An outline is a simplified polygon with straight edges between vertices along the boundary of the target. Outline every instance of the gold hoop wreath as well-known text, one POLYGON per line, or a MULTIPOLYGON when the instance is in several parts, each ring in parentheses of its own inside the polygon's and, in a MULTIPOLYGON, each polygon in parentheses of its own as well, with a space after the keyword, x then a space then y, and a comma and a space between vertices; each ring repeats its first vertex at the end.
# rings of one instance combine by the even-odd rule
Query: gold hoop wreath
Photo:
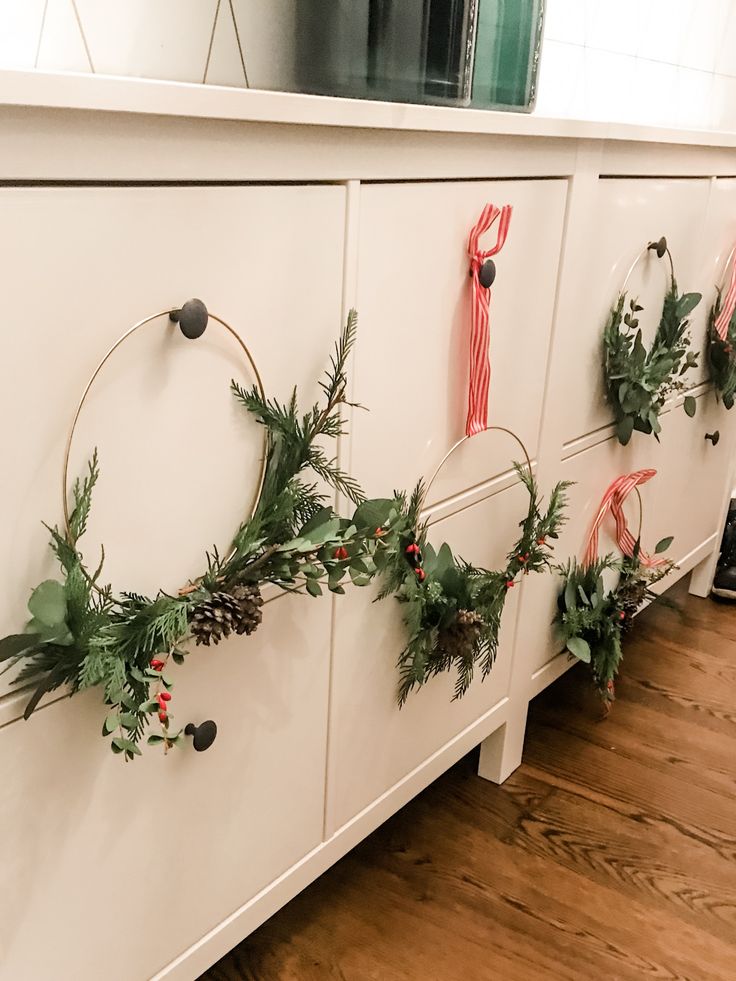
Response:
POLYGON ((582 560, 571 559, 557 570, 563 580, 555 620, 561 640, 570 655, 589 665, 594 686, 603 702, 605 713, 609 711, 615 698, 615 681, 622 658, 622 640, 640 607, 657 597, 652 588, 675 568, 674 561, 658 557, 672 545, 673 537, 667 537, 656 544, 653 556, 641 548, 643 504, 639 487, 657 475, 654 469, 644 469, 617 477, 605 492, 593 523, 582 560), (599 529, 609 512, 615 520, 617 545, 621 553, 620 558, 611 553, 600 557, 598 546, 599 529), (631 533, 623 510, 624 501, 633 490, 638 498, 638 530, 635 538, 631 533), (603 576, 609 569, 619 575, 614 589, 606 589, 603 576))
MULTIPOLYGON (((664 236, 655 242, 650 242, 633 261, 625 277, 620 294, 610 312, 603 336, 603 368, 606 398, 613 411, 617 437, 622 445, 627 445, 634 431, 653 436, 658 440, 661 430, 659 415, 667 399, 687 388, 683 377, 688 370, 697 367, 697 354, 692 351, 688 316, 701 300, 700 293, 679 293, 675 276, 673 258, 664 236), (638 315, 644 309, 627 291, 629 281, 637 265, 653 252, 659 260, 666 256, 669 264, 669 285, 664 297, 660 321, 651 347, 647 350, 643 342, 638 315)), ((694 416, 697 403, 693 396, 686 396, 683 404, 687 416, 694 416)))
POLYGON ((488 426, 476 434, 463 436, 445 455, 427 483, 420 481, 409 498, 400 494, 392 500, 366 502, 352 519, 358 523, 370 514, 369 522, 377 525, 372 561, 381 578, 380 599, 393 594, 403 606, 403 617, 408 639, 398 658, 399 677, 398 702, 403 705, 411 691, 442 672, 456 668, 455 699, 465 695, 478 665, 483 679, 490 673, 496 658, 501 617, 507 594, 522 576, 548 569, 551 563, 551 541, 557 538, 564 519, 567 482, 559 482, 551 493, 548 508, 543 512, 528 452, 518 435, 502 426, 488 426), (424 507, 429 491, 440 471, 460 446, 470 439, 491 431, 504 433, 516 441, 526 462, 512 465, 530 497, 527 512, 520 524, 523 533, 508 554, 505 569, 493 571, 477 567, 454 554, 446 542, 437 551, 427 542, 427 515, 424 507), (385 541, 383 521, 394 532, 391 541, 385 541))
POLYGON ((196 751, 210 747, 218 729, 212 720, 178 729, 172 728, 170 661, 181 665, 188 654, 185 643, 213 645, 233 634, 250 634, 262 623, 262 586, 269 582, 285 590, 321 594, 320 580, 328 581, 331 589, 350 565, 347 555, 359 556, 366 549, 355 527, 326 507, 316 481, 323 481, 357 503, 364 499, 359 487, 326 453, 321 443, 344 432, 340 411, 347 388, 346 364, 355 337, 357 317, 351 310, 321 385, 324 401, 299 414, 296 390, 287 405, 266 397, 253 354, 236 330, 220 316, 209 313, 203 301, 194 299, 177 308, 147 316, 132 326, 110 347, 91 374, 75 411, 65 448, 62 469, 63 527, 49 527, 52 548, 61 567, 62 581, 46 580, 33 590, 28 606, 31 618, 24 632, 0 639, 0 659, 7 669, 20 665, 13 683, 36 686, 24 713, 27 719, 45 694, 66 685, 72 694, 84 688, 100 687, 109 710, 102 727, 113 751, 131 760, 141 753, 139 743, 155 718, 161 725, 147 740, 168 750, 191 734, 196 751), (104 365, 132 334, 164 317, 177 324, 186 338, 197 340, 212 320, 235 339, 256 379, 249 391, 233 380, 231 393, 263 428, 263 452, 253 498, 224 558, 215 547, 206 557, 206 571, 172 596, 160 589, 152 599, 132 591, 114 595, 110 586, 101 583, 102 563, 93 571, 87 567, 78 544, 87 527, 93 492, 100 473, 96 449, 83 478, 73 481, 71 508, 68 501, 69 461, 76 428, 90 390, 104 365))

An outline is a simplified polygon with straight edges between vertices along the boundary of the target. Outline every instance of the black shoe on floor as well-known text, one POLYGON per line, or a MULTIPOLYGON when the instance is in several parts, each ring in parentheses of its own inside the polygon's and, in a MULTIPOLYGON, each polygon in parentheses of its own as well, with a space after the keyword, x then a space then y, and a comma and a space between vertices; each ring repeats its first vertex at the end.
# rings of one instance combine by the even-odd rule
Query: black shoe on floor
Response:
POLYGON ((721 600, 736 601, 736 566, 718 568, 715 575, 711 592, 713 597, 721 600))
POLYGON ((720 554, 711 592, 712 596, 716 599, 724 601, 736 602, 736 500, 732 500, 729 509, 722 539, 720 554))

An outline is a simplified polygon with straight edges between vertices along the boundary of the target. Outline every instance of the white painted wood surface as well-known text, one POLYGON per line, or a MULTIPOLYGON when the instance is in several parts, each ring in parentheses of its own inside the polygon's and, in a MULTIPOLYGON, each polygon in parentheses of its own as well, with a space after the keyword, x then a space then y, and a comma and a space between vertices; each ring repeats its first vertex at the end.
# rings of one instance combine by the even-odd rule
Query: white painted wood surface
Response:
MULTIPOLYGON (((661 445, 636 433, 628 449, 616 444, 600 399, 599 333, 629 261, 649 238, 665 233, 673 247, 680 287, 705 293, 694 331, 699 342, 714 288, 736 234, 736 137, 567 122, 427 107, 405 107, 142 81, 0 73, 0 266, 4 272, 3 476, 0 503, 13 520, 0 527, 5 564, 0 627, 17 630, 30 586, 49 570, 40 519, 60 519, 58 473, 64 435, 79 389, 107 345, 131 322, 197 294, 247 336, 269 391, 283 398, 295 381, 308 400, 349 305, 361 307, 361 331, 353 365, 354 393, 372 411, 355 415, 339 454, 375 494, 385 494, 432 471, 463 425, 468 288, 464 241, 487 199, 516 208, 492 300, 491 420, 522 431, 545 492, 560 476, 575 479, 570 520, 556 551, 560 560, 581 550, 591 515, 611 478, 626 470, 655 465, 661 472, 644 490, 646 543, 673 533, 682 575, 698 566, 694 589, 706 592, 731 484, 734 420, 697 376, 698 414, 690 421, 677 400, 665 412, 661 445), (703 437, 718 427, 722 441, 714 448, 703 437)), ((122 766, 96 734, 105 711, 96 694, 48 703, 26 724, 19 693, 0 696, 2 855, 8 885, 0 898, 0 978, 95 979, 99 977, 192 979, 473 746, 483 741, 481 774, 503 780, 520 762, 528 700, 569 666, 550 631, 557 587, 553 577, 531 577, 508 598, 498 662, 490 679, 453 704, 451 678, 437 678, 399 711, 394 704, 400 611, 392 600, 372 607, 368 591, 316 602, 306 597, 275 600, 258 635, 194 656, 177 674, 177 719, 216 718, 221 734, 209 754, 181 753, 122 766), (101 880, 131 896, 133 950, 106 906, 101 880)), ((207 545, 229 534, 258 450, 226 397, 226 382, 240 365, 215 333, 192 350, 160 324, 109 366, 75 445, 75 467, 99 441, 104 473, 88 547, 106 541, 116 584, 139 589, 186 577, 207 545), (149 542, 150 562, 128 545, 138 526, 149 542)), ((463 449, 438 486, 432 533, 472 560, 500 565, 523 511, 523 496, 506 471, 517 450, 491 433, 463 449)), ((642 269, 638 285, 655 310, 662 283, 642 269)))

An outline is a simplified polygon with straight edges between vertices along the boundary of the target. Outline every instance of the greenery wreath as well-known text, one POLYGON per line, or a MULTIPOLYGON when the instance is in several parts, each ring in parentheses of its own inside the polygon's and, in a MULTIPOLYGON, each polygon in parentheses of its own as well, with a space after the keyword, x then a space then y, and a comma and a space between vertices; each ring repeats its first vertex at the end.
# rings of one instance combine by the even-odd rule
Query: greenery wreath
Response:
MULTIPOLYGON (((565 582, 558 599, 558 607, 555 622, 569 654, 590 666, 593 683, 608 712, 615 698, 615 681, 622 658, 622 637, 630 629, 634 616, 644 604, 658 597, 652 588, 676 567, 672 561, 653 567, 647 567, 639 560, 640 544, 637 538, 634 555, 617 558, 612 553, 598 558, 586 566, 571 558, 566 565, 556 567, 565 582), (618 573, 618 580, 614 588, 607 590, 602 577, 608 569, 618 573)), ((656 555, 666 551, 674 540, 670 537, 660 541, 655 548, 656 555)))
POLYGON ((427 523, 421 519, 426 486, 421 481, 409 496, 399 492, 391 499, 377 499, 361 503, 351 521, 364 532, 369 554, 364 561, 367 574, 379 576, 381 587, 377 600, 392 596, 404 607, 403 620, 407 633, 406 644, 398 658, 399 679, 398 704, 403 706, 410 692, 438 674, 457 668, 454 699, 464 696, 470 685, 478 663, 484 680, 493 667, 497 653, 499 628, 506 597, 521 575, 543 571, 551 566, 550 541, 556 539, 564 520, 567 482, 560 482, 553 488, 547 509, 543 513, 536 483, 529 466, 513 465, 529 496, 528 511, 520 523, 522 534, 508 555, 505 569, 494 571, 476 567, 453 554, 451 547, 444 542, 437 552, 427 541, 427 523))
POLYGON ((346 362, 355 338, 357 317, 351 310, 323 383, 324 401, 299 414, 296 389, 287 405, 263 396, 258 385, 249 390, 232 381, 233 395, 266 430, 266 460, 260 495, 251 518, 238 527, 228 555, 222 558, 215 547, 206 557, 206 572, 174 595, 159 591, 153 599, 130 591, 115 595, 109 585, 100 585, 102 564, 90 572, 78 545, 86 529, 99 470, 96 450, 84 478, 73 485, 73 505, 64 528, 50 527, 51 545, 61 567, 62 581, 47 580, 35 588, 28 604, 31 617, 24 632, 0 640, 0 660, 9 668, 22 663, 13 683, 36 686, 24 713, 28 719, 44 694, 67 684, 73 693, 99 685, 109 709, 103 725, 103 735, 111 737, 111 750, 130 760, 141 753, 139 743, 155 718, 161 724, 158 732, 149 733, 148 743, 162 745, 165 751, 183 741, 183 730, 173 728, 170 661, 180 665, 187 655, 186 640, 209 646, 232 634, 251 634, 262 622, 262 585, 272 583, 284 590, 320 595, 323 581, 335 592, 342 592, 339 582, 349 569, 353 574, 365 549, 358 526, 338 517, 317 488, 318 478, 357 503, 364 499, 360 488, 317 443, 324 437, 335 439, 344 432, 339 408, 346 403, 346 362))
POLYGON ((721 399, 725 408, 729 409, 733 407, 736 396, 736 311, 731 315, 725 339, 721 338, 715 328, 715 324, 722 307, 722 293, 718 288, 715 301, 709 314, 708 331, 708 357, 711 375, 717 397, 721 399))
MULTIPOLYGON (((664 298, 660 321, 651 348, 647 350, 642 340, 642 334, 637 315, 644 309, 635 298, 629 298, 624 288, 610 312, 603 336, 603 362, 606 397, 614 412, 616 433, 621 444, 627 445, 634 430, 659 437, 661 429, 658 416, 666 401, 672 394, 685 388, 683 377, 688 370, 697 366, 697 354, 690 350, 689 315, 701 300, 700 293, 679 294, 671 255, 665 239, 661 239, 646 246, 636 261, 649 251, 654 251, 659 258, 667 255, 670 265, 669 286, 664 298)), ((684 398, 684 409, 688 416, 693 416, 696 410, 696 401, 691 395, 684 398)), ((633 265, 625 280, 624 287, 634 267, 633 265)))

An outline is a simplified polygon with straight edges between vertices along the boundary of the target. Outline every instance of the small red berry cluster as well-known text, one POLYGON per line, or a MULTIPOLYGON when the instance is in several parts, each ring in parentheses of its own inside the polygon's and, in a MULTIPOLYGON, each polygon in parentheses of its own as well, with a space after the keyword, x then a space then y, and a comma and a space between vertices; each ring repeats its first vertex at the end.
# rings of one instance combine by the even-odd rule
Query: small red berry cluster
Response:
POLYGON ((333 558, 340 561, 343 561, 349 558, 349 554, 347 550, 344 546, 340 546, 335 550, 333 554, 333 558))
POLYGON ((420 547, 414 542, 406 546, 405 551, 405 555, 408 562, 413 569, 419 582, 424 582, 426 575, 425 571, 422 567, 423 558, 420 547))
MULTIPOLYGON (((159 720, 163 725, 168 722, 168 703, 171 699, 171 694, 167 691, 161 691, 157 696, 158 706, 159 704, 158 715, 159 720)), ((155 658, 150 661, 150 666, 154 671, 161 672, 165 665, 165 661, 155 658)))

